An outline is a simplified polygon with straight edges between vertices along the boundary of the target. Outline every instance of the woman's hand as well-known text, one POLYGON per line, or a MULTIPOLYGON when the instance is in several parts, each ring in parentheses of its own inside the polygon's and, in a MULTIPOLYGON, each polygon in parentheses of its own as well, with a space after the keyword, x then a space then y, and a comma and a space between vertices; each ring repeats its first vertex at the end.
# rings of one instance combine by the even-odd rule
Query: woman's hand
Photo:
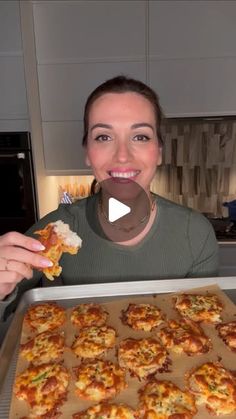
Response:
POLYGON ((52 262, 46 258, 37 253, 38 252, 43 250, 44 246, 37 240, 17 232, 10 232, 0 236, 0 299, 2 299, 13 291, 16 285, 24 278, 30 279, 33 275, 33 271, 32 268, 36 268, 40 269, 47 267, 52 266, 52 262))

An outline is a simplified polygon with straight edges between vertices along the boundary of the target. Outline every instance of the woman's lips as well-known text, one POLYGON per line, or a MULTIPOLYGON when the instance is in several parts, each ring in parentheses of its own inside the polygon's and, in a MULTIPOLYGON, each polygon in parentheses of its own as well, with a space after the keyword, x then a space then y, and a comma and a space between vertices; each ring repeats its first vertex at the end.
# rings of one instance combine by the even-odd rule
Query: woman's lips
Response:
POLYGON ((112 180, 116 183, 122 184, 126 184, 132 182, 133 182, 136 177, 140 172, 141 171, 135 171, 131 170, 133 171, 110 171, 109 174, 110 175, 112 180))
POLYGON ((111 178, 115 181, 120 183, 126 183, 126 182, 134 180, 136 177, 140 172, 139 170, 131 170, 127 171, 109 171, 108 173, 111 178))

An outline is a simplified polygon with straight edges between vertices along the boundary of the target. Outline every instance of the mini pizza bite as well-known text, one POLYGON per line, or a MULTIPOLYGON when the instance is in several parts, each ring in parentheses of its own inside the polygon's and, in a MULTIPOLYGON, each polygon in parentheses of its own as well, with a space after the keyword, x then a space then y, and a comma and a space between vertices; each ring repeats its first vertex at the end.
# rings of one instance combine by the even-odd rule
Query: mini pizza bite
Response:
POLYGON ((74 370, 76 377, 75 386, 76 384, 76 394, 83 399, 99 402, 103 400, 111 399, 111 398, 116 396, 120 391, 124 390, 127 386, 125 379, 125 372, 119 365, 107 360, 94 359, 92 360, 86 360, 77 367, 74 370))
POLYGON ((49 302, 47 303, 42 303, 30 306, 25 315, 24 321, 26 325, 30 327, 34 331, 40 333, 46 331, 50 331, 58 328, 63 325, 66 319, 65 309, 57 304, 53 302, 49 302))
POLYGON ((65 341, 64 334, 63 332, 59 333, 46 331, 39 334, 25 343, 20 345, 20 355, 24 358, 29 362, 35 365, 55 361, 61 358, 63 354, 65 341))
POLYGON ((183 391, 173 383, 169 381, 162 381, 155 379, 153 379, 144 386, 139 392, 139 417, 147 419, 192 419, 197 412, 194 396, 188 391, 183 391))
POLYGON ((45 246, 45 250, 41 251, 40 254, 41 254, 49 259, 53 262, 53 266, 44 268, 43 267, 42 271, 49 280, 53 281, 55 276, 59 276, 61 274, 62 268, 59 264, 59 260, 64 252, 74 255, 78 252, 82 245, 82 240, 75 232, 71 231, 69 225, 60 220, 48 224, 44 229, 35 231, 34 234, 40 235, 39 239, 41 243, 45 246))
POLYGON ((216 327, 216 328, 220 337, 230 349, 234 352, 236 352, 236 321, 232 321, 227 323, 219 324, 216 327))
POLYGON ((75 339, 71 348, 74 353, 78 356, 84 358, 94 358, 102 354, 108 350, 114 347, 116 339, 116 330, 109 326, 92 326, 80 329, 79 334, 75 339))
POLYGON ((36 366, 32 366, 17 376, 14 385, 14 392, 17 398, 20 400, 26 401, 29 405, 30 411, 29 418, 52 418, 57 417, 59 407, 64 403, 67 397, 67 390, 69 382, 69 374, 66 368, 59 364, 48 363, 36 366))
POLYGON ((151 304, 143 303, 139 304, 135 304, 131 303, 125 311, 123 309, 121 319, 124 324, 130 326, 132 329, 137 330, 151 331, 153 329, 163 322, 164 317, 160 309, 156 306, 151 304))
POLYGON ((157 372, 157 371, 161 372, 168 371, 168 367, 171 362, 168 357, 168 353, 164 347, 154 338, 150 337, 151 338, 136 339, 128 338, 120 342, 118 350, 118 357, 119 365, 123 368, 129 370, 132 376, 137 376, 140 380, 145 379, 149 376, 157 372))
POLYGON ((188 355, 199 355, 208 352, 212 348, 211 341, 205 334, 202 328, 196 323, 189 319, 183 319, 181 320, 169 320, 166 326, 157 331, 156 335, 161 342, 165 348, 170 349, 174 352, 179 354, 184 353, 188 355))
POLYGON ((189 319, 196 322, 215 323, 220 323, 222 320, 220 316, 223 306, 216 295, 211 295, 189 294, 181 294, 174 298, 175 302, 175 307, 181 316, 189 319))
POLYGON ((74 419, 136 419, 137 417, 134 410, 130 407, 124 404, 111 404, 104 402, 90 407, 86 410, 73 414, 72 417, 74 419))
POLYGON ((75 307, 72 311, 71 318, 71 322, 78 327, 81 328, 92 326, 103 326, 106 322, 108 315, 108 314, 100 304, 92 303, 84 303, 86 304, 81 304, 75 307))
POLYGON ((215 415, 224 415, 236 413, 236 379, 235 375, 223 367, 223 365, 218 362, 207 362, 190 372, 187 377, 189 388, 196 398, 196 403, 199 405, 205 405, 209 412, 215 415))

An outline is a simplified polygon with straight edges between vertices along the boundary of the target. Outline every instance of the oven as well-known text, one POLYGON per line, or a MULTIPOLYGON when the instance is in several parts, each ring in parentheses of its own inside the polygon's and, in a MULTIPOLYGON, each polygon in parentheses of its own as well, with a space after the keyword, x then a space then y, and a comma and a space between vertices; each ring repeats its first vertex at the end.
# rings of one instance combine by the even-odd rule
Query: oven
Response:
POLYGON ((0 132, 0 192, 1 196, 0 213, 0 234, 13 230, 24 233, 31 225, 37 221, 38 216, 36 200, 35 185, 31 144, 30 132, 0 132))
POLYGON ((215 217, 207 217, 208 219, 211 223, 213 227, 218 241, 226 241, 224 242, 231 241, 235 241, 236 243, 236 222, 232 221, 230 217, 223 217, 219 218, 215 217))

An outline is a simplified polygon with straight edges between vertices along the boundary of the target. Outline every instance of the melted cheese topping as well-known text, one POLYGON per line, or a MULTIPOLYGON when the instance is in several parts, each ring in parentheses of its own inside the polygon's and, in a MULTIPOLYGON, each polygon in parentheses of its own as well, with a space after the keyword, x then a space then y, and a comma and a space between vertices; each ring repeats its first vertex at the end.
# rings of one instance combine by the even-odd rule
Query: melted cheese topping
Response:
POLYGON ((45 246, 45 250, 40 253, 44 256, 50 259, 53 263, 53 267, 47 267, 42 270, 46 277, 50 280, 54 280, 54 276, 59 276, 62 270, 61 266, 59 265, 59 261, 63 253, 65 252, 75 255, 82 246, 82 241, 80 237, 74 232, 70 230, 69 225, 60 220, 59 220, 54 223, 49 223, 44 229, 35 231, 34 234, 40 235, 40 242, 45 246))
POLYGON ((76 376, 76 380, 75 384, 77 388, 76 392, 81 398, 99 402, 99 401, 111 398, 113 397, 122 390, 126 388, 127 386, 125 379, 125 374, 124 370, 120 368, 117 364, 115 364, 110 361, 106 361, 95 359, 86 361, 78 367, 74 369, 76 376))
POLYGON ((82 241, 80 237, 75 232, 71 231, 69 225, 60 220, 50 224, 52 225, 54 230, 57 234, 62 239, 66 246, 71 247, 77 248, 82 246, 82 241))
POLYGON ((203 295, 187 294, 183 294, 176 297, 175 306, 181 316, 188 318, 196 322, 200 322, 215 323, 221 322, 220 314, 223 308, 222 304, 215 295, 203 295))
POLYGON ((124 368, 129 370, 131 374, 136 376, 140 379, 146 379, 150 374, 154 374, 158 370, 167 370, 168 365, 170 361, 167 356, 167 352, 158 341, 153 338, 135 339, 129 338, 122 341, 119 346, 118 353, 118 358, 120 366, 124 368))
POLYGON ((163 322, 163 316, 160 309, 157 306, 149 304, 129 304, 128 309, 122 312, 122 316, 121 318, 123 323, 130 326, 132 329, 137 330, 151 331, 152 329, 156 327, 163 322))
POLYGON ((135 412, 133 409, 126 405, 120 404, 121 405, 114 404, 102 403, 91 407, 84 411, 77 413, 73 415, 73 419, 136 419, 135 412))
POLYGON ((180 390, 175 384, 169 381, 161 381, 153 379, 152 381, 148 382, 144 388, 140 390, 140 402, 139 407, 140 417, 144 417, 146 419, 170 419, 174 418, 183 419, 192 419, 197 412, 193 395, 189 392, 180 390))
POLYGON ((230 414, 236 412, 236 379, 231 372, 227 370, 219 363, 208 362, 202 365, 189 374, 188 377, 189 386, 194 395, 195 395, 197 404, 205 404, 208 410, 216 415, 230 414))
POLYGON ((225 343, 231 350, 236 352, 236 321, 231 321, 233 322, 230 322, 222 324, 216 326, 216 328, 218 331, 218 333, 221 338, 225 343))
POLYGON ((30 367, 22 373, 17 376, 14 386, 14 393, 19 400, 24 400, 30 405, 30 417, 39 417, 48 414, 53 411, 65 401, 67 393, 67 389, 69 381, 69 374, 65 367, 59 364, 52 364, 42 364, 38 366, 34 366, 30 367))
POLYGON ((115 330, 112 327, 106 326, 99 327, 95 326, 90 327, 81 329, 78 337, 73 341, 72 349, 76 355, 85 358, 92 358, 100 355, 108 349, 113 348, 115 344, 116 334, 115 330))
POLYGON ((37 304, 30 307, 26 313, 25 317, 25 321, 27 325, 28 325, 34 330, 40 333, 46 331, 52 330, 61 326, 62 326, 66 319, 65 310, 63 307, 61 307, 55 303, 43 303, 41 304, 37 304))
POLYGON ((84 303, 86 304, 81 304, 74 308, 71 315, 71 322, 77 326, 81 328, 92 326, 103 326, 107 320, 108 314, 103 308, 101 305, 93 303, 84 303))
POLYGON ((56 360, 62 356, 64 348, 64 333, 57 334, 46 331, 36 336, 20 346, 20 355, 28 361, 35 365, 45 363, 56 360))
POLYGON ((171 349, 176 353, 180 354, 184 352, 188 355, 196 355, 208 352, 212 347, 210 339, 205 335, 201 327, 197 324, 188 319, 182 319, 181 321, 171 320, 167 321, 167 326, 163 328, 157 332, 157 336, 161 342, 166 348, 171 349))

